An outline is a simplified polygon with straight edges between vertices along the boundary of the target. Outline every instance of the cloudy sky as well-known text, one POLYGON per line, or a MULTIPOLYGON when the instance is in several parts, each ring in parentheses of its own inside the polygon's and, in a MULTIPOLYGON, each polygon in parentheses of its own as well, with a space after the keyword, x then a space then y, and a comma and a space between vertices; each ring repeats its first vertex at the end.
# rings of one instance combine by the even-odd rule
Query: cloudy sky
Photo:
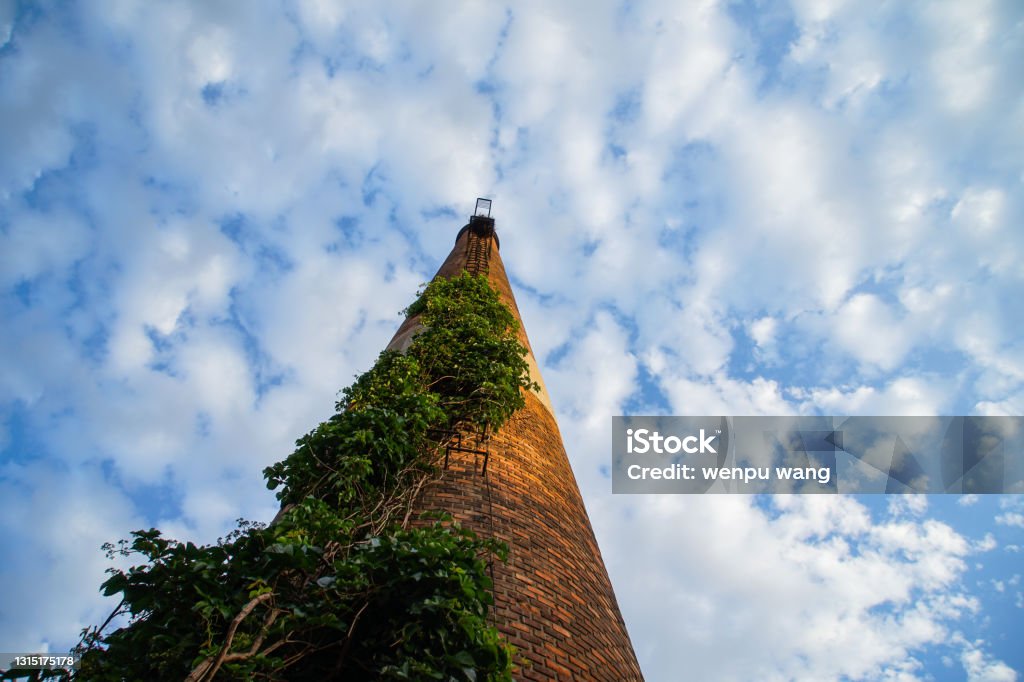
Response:
POLYGON ((478 195, 492 197, 506 263, 642 667, 649 680, 1014 680, 1024 671, 1019 639, 1024 623, 1024 500, 1019 496, 873 497, 613 496, 607 472, 612 414, 1023 414, 1024 404, 1024 7, 1016 0, 875 3, 850 0, 582 2, 167 2, 0 2, 0 650, 65 650, 114 606, 97 595, 107 562, 98 546, 153 525, 178 538, 212 542, 240 517, 266 521, 277 511, 260 469, 290 453, 293 440, 330 414, 337 391, 370 365, 400 323, 398 314, 445 256, 478 195))

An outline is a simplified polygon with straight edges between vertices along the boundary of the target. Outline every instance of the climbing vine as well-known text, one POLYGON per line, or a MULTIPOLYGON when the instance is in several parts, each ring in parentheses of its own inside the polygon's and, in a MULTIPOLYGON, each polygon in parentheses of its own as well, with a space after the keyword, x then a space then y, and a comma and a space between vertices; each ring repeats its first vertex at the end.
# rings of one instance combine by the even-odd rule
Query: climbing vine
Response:
POLYGON ((385 350, 374 366, 343 391, 334 415, 297 441, 294 453, 263 471, 268 484, 282 503, 281 511, 269 526, 241 521, 229 536, 208 547, 170 540, 157 530, 140 530, 108 549, 109 556, 134 557, 142 562, 126 570, 110 569, 102 593, 121 596, 119 605, 105 625, 85 629, 78 650, 83 659, 75 680, 379 680, 511 680, 511 649, 487 619, 492 603, 488 561, 505 558, 507 548, 497 540, 480 538, 442 515, 420 520, 411 511, 418 490, 434 475, 449 432, 500 426, 524 403, 522 389, 534 389, 517 335, 518 323, 483 276, 462 275, 429 283, 406 313, 419 314, 423 325, 404 354, 385 350))

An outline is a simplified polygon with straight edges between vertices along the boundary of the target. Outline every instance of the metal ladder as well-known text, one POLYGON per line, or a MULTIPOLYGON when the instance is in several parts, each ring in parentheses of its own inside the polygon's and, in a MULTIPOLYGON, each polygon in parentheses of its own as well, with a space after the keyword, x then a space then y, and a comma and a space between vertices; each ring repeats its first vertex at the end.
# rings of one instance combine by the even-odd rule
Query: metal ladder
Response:
POLYGON ((473 275, 487 274, 489 270, 489 256, 491 245, 491 235, 480 236, 470 231, 467 241, 467 252, 465 270, 473 275))
POLYGON ((443 467, 446 471, 449 467, 450 457, 453 452, 474 454, 474 473, 480 476, 486 477, 490 453, 490 443, 491 435, 486 424, 480 431, 470 430, 430 429, 427 433, 445 444, 445 454, 443 467))

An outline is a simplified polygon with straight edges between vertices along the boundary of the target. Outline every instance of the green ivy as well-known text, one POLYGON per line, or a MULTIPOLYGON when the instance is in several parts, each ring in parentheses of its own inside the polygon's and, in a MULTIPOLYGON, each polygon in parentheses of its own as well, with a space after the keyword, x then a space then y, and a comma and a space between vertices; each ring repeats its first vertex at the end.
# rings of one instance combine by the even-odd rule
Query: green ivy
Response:
POLYGON ((516 320, 484 277, 465 274, 429 283, 406 313, 419 316, 422 326, 405 353, 384 351, 374 366, 343 391, 334 415, 297 441, 294 453, 264 470, 267 483, 282 503, 282 513, 268 526, 240 520, 237 529, 214 545, 203 546, 166 539, 158 530, 135 531, 130 539, 107 547, 108 553, 142 560, 127 570, 111 569, 102 589, 106 596, 120 595, 120 604, 105 625, 85 629, 77 650, 83 658, 74 680, 295 680, 318 679, 375 680, 511 680, 512 650, 487 618, 493 603, 488 562, 505 559, 507 547, 492 539, 480 539, 444 515, 410 524, 416 492, 437 472, 438 457, 450 432, 500 427, 524 402, 523 391, 538 389, 530 379, 516 320))

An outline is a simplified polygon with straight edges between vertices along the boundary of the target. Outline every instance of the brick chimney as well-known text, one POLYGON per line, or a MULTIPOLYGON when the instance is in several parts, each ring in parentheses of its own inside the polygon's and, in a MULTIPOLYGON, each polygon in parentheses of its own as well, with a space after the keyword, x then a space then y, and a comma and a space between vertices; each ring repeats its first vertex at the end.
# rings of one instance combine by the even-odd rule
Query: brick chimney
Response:
MULTIPOLYGON (((526 405, 495 434, 464 434, 465 449, 452 451, 440 478, 426 487, 417 505, 421 510, 443 510, 482 537, 496 537, 509 545, 508 562, 494 562, 494 624, 517 649, 515 679, 520 680, 605 680, 619 682, 643 679, 560 435, 554 412, 531 349, 526 359, 532 380, 541 385, 541 391, 526 394, 526 405)), ((464 270, 485 275, 520 322, 519 340, 530 350, 530 346, 499 252, 499 241, 488 200, 478 200, 476 213, 458 234, 454 247, 434 277, 454 277, 464 270)), ((414 315, 403 322, 388 348, 405 349, 420 323, 414 315)))

